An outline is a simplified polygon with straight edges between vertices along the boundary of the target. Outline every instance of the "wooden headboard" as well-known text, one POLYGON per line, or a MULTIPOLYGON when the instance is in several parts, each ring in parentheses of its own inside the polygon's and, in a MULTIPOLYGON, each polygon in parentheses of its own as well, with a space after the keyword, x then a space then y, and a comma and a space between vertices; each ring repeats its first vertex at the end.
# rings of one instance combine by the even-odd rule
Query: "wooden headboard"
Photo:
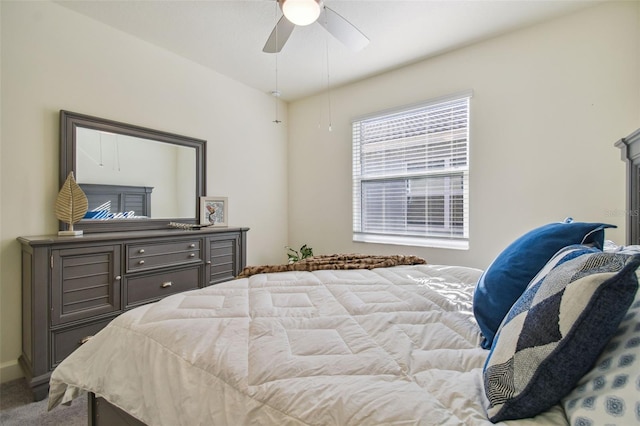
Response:
POLYGON ((626 241, 627 245, 640 245, 640 128, 636 131, 616 142, 614 145, 622 150, 622 160, 627 163, 627 181, 626 212, 625 210, 627 232, 626 241))
POLYGON ((91 211, 97 209, 106 203, 110 204, 109 212, 113 213, 133 211, 137 217, 145 216, 151 218, 151 193, 154 187, 93 184, 78 184, 85 193, 87 197, 89 206, 87 210, 91 211))

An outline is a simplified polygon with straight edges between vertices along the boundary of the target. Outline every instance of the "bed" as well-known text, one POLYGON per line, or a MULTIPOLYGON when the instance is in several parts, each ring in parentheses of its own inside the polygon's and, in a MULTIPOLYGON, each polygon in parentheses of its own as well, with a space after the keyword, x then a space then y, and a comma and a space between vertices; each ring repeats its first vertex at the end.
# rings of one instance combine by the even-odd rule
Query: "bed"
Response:
MULTIPOLYGON (((496 403, 490 372, 504 357, 502 342, 507 346, 516 315, 509 306, 488 350, 482 347, 487 337, 485 318, 474 307, 483 296, 478 287, 488 289, 491 276, 499 271, 500 257, 485 271, 461 266, 431 265, 417 258, 383 267, 328 263, 315 267, 312 261, 276 268, 248 269, 237 279, 198 290, 177 294, 122 314, 59 365, 50 379, 49 409, 70 402, 85 391, 91 393, 91 424, 204 425, 489 425, 492 411, 505 402, 503 394, 496 403), (95 415, 101 403, 105 414, 95 415)), ((587 371, 596 368, 611 337, 634 339, 617 330, 639 322, 632 309, 640 310, 636 272, 640 256, 621 253, 620 246, 605 253, 584 235, 602 239, 605 226, 591 224, 589 233, 581 229, 577 243, 556 242, 563 248, 543 247, 554 252, 545 256, 518 296, 518 300, 550 281, 554 286, 568 276, 567 268, 586 268, 584 259, 596 260, 598 272, 578 279, 581 285, 597 288, 601 296, 615 277, 616 289, 625 281, 625 294, 616 293, 612 320, 587 298, 580 306, 595 309, 599 323, 609 324, 608 334, 591 347, 600 347, 580 373, 570 392, 537 413, 502 423, 517 425, 565 425, 583 418, 584 401, 600 401, 592 392, 607 390, 609 385, 592 390, 587 371), (602 257, 618 262, 611 269, 603 270, 602 257)), ((626 418, 640 415, 640 375, 628 380, 626 418)), ((518 239, 523 244, 533 237, 540 241, 543 227, 518 239)), ((556 358, 550 361, 566 369, 566 359, 556 358)), ((564 293, 568 293, 577 278, 572 274, 564 293)), ((515 389, 516 398, 522 400, 523 389, 515 389)), ((606 353, 611 357, 621 344, 606 353)), ((498 415, 492 422, 501 423, 498 415)))

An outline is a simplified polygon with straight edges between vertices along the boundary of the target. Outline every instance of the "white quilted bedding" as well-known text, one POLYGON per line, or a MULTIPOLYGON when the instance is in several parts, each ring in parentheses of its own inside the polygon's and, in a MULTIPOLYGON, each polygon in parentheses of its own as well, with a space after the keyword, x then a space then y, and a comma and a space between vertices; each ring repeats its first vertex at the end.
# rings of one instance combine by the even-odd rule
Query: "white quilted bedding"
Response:
MULTIPOLYGON (((482 367, 488 352, 479 347, 479 331, 471 312, 472 291, 481 271, 459 267, 420 265, 368 270, 293 272, 262 274, 168 297, 125 313, 67 358, 53 373, 50 384, 50 408, 74 398, 84 389, 96 393, 149 425, 488 425, 484 409, 485 400, 482 382, 482 367)), ((506 423, 517 424, 567 424, 562 409, 555 408, 533 419, 506 423)))

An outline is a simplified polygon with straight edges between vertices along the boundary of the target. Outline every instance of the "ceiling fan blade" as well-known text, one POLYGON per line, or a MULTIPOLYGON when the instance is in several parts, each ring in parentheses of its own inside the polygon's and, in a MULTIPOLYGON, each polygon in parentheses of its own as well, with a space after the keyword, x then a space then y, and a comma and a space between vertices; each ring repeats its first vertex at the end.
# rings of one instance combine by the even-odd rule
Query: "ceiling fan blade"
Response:
POLYGON ((268 53, 276 53, 281 51, 285 43, 286 43, 295 27, 295 25, 282 16, 275 26, 268 39, 263 49, 263 52, 268 53))
POLYGON ((317 22, 324 27, 327 31, 353 51, 359 51, 368 45, 369 39, 359 30, 339 14, 326 6, 324 6, 319 17, 317 22))

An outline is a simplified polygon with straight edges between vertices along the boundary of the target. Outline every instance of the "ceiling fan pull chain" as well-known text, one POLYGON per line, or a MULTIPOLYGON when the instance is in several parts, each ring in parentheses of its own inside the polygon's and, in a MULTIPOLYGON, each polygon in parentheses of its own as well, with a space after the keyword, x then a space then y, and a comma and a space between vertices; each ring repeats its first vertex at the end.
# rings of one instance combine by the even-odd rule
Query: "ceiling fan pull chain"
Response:
MULTIPOLYGON (((279 51, 275 51, 275 89, 270 93, 274 96, 275 106, 275 119, 272 121, 276 124, 283 122, 279 118, 279 106, 278 104, 280 95, 278 83, 279 76, 278 75, 278 61, 279 51)), ((278 44, 278 32, 279 32, 277 24, 275 28, 274 27, 275 35, 275 41, 276 47, 278 44)), ((276 3, 274 18, 276 22, 278 22, 278 3, 276 3)))
POLYGON ((276 52, 276 57, 275 64, 276 62, 275 77, 276 81, 275 86, 275 90, 271 92, 275 99, 275 120, 272 121, 277 124, 278 124, 282 122, 279 118, 279 105, 278 105, 280 94, 278 87, 278 55, 276 52))
MULTIPOLYGON (((329 38, 327 33, 325 38, 326 52, 326 57, 327 91, 328 113, 328 129, 330 133, 332 130, 332 114, 331 95, 330 76, 329 53, 329 38)), ((326 20, 326 14, 325 17, 326 20)))
POLYGON ((104 166, 103 161, 103 139, 102 141, 103 134, 101 131, 99 134, 99 141, 100 155, 100 159, 99 166, 102 167, 104 166))

